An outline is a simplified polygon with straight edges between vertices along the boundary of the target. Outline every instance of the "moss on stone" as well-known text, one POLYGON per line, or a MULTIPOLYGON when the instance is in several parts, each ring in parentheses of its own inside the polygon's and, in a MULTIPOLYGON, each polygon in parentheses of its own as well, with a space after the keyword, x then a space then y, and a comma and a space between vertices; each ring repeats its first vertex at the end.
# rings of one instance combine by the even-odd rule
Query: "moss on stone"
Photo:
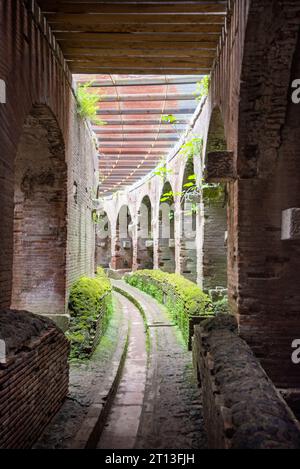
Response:
POLYGON ((92 278, 84 276, 78 279, 71 287, 69 299, 70 321, 70 327, 66 334, 71 343, 71 349, 70 358, 85 358, 90 356, 107 327, 112 309, 111 283, 102 268, 97 270, 96 278, 92 278))

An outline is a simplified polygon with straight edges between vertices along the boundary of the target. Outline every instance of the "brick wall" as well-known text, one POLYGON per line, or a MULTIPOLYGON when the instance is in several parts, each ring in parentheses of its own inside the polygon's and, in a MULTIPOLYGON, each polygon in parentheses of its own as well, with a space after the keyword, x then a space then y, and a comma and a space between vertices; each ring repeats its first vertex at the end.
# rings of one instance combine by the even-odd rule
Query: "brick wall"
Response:
POLYGON ((239 151, 238 170, 239 175, 238 194, 234 202, 237 224, 238 251, 236 252, 239 266, 238 299, 239 324, 241 333, 253 349, 270 376, 279 387, 300 387, 300 368, 291 361, 292 341, 300 337, 300 279, 298 274, 300 267, 300 249, 297 241, 281 241, 282 210, 300 206, 300 149, 299 144, 300 122, 300 107, 291 102, 291 81, 300 76, 299 2, 265 1, 252 1, 245 45, 240 107, 239 151))
POLYGON ((64 335, 54 324, 51 320, 37 316, 25 311, 0 310, 0 338, 6 342, 6 363, 0 363, 0 448, 30 448, 60 407, 68 392, 68 359, 69 344, 64 335))
MULTIPOLYGON (((81 274, 94 274, 94 228, 91 216, 91 194, 94 181, 94 171, 96 167, 95 150, 90 131, 85 122, 77 117, 76 104, 71 86, 71 78, 66 64, 46 24, 27 10, 21 1, 13 0, 0 3, 0 16, 2 20, 0 31, 0 48, 5 46, 0 55, 0 78, 5 80, 7 89, 7 104, 0 104, 0 215, 1 219, 0 230, 0 307, 7 307, 11 306, 14 244, 13 234, 14 212, 14 182, 19 176, 15 175, 17 148, 24 138, 24 123, 28 121, 36 104, 48 109, 56 122, 61 135, 64 147, 64 162, 67 173, 67 198, 60 210, 67 212, 66 226, 58 228, 58 232, 66 229, 64 239, 59 240, 59 234, 54 242, 61 241, 61 247, 64 246, 65 267, 61 261, 56 262, 61 272, 48 273, 61 279, 61 289, 58 293, 60 299, 65 298, 59 312, 64 313, 70 284, 81 274)), ((31 153, 37 163, 38 144, 32 137, 31 143, 34 149, 31 153)), ((60 186, 66 182, 63 176, 64 169, 62 165, 56 168, 58 178, 64 179, 60 186)), ((26 244, 18 248, 24 258, 26 244)), ((53 146, 51 151, 61 153, 63 149, 53 146)), ((38 268, 37 263, 32 265, 33 272, 38 268)), ((50 306, 48 301, 44 308, 45 313, 50 306)), ((46 250, 52 244, 49 239, 46 250)), ((42 301, 38 308, 43 311, 42 301)), ((44 226, 48 216, 45 212, 44 226)), ((19 301, 18 307, 23 307, 19 301)))
POLYGON ((208 437, 209 447, 215 449, 295 449, 300 447, 300 426, 291 410, 279 394, 249 347, 237 334, 237 324, 233 317, 221 315, 213 319, 208 320, 195 327, 195 333, 193 341, 193 358, 195 370, 202 385, 204 418, 208 437))

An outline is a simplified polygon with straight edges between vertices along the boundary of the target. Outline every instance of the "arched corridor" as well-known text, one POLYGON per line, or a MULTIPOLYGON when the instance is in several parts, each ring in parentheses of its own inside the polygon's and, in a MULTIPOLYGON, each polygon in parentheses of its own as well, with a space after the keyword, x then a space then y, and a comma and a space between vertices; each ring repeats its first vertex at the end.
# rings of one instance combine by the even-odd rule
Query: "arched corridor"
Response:
POLYGON ((175 450, 230 449, 300 449, 300 289, 298 273, 300 261, 300 161, 299 148, 300 114, 300 0, 132 1, 6 0, 0 4, 0 448, 98 448, 99 459, 111 449, 150 450, 175 450))

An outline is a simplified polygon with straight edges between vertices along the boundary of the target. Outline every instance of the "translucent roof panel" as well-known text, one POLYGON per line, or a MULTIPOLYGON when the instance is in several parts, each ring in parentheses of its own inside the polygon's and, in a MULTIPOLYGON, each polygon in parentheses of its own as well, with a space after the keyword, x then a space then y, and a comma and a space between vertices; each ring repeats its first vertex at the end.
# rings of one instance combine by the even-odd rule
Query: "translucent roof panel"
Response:
POLYGON ((97 136, 99 145, 100 193, 107 195, 136 182, 154 169, 160 160, 168 155, 188 125, 198 105, 195 94, 197 82, 201 81, 202 75, 74 75, 76 82, 92 82, 89 92, 99 94, 100 98, 98 109, 98 116, 106 125, 93 125, 93 129, 97 136), (176 119, 176 125, 172 125, 161 119, 166 115, 173 115, 176 119))

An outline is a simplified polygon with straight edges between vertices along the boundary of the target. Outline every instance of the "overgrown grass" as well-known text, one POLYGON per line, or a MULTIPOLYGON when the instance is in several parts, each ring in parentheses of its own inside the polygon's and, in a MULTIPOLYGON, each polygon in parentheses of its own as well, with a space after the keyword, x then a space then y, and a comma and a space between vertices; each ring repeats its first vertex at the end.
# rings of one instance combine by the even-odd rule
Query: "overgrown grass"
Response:
POLYGON ((192 317, 203 316, 209 316, 214 314, 210 298, 195 284, 182 276, 177 274, 170 274, 157 270, 141 270, 125 277, 126 282, 149 294, 159 302, 165 305, 170 314, 172 319, 179 327, 186 343, 188 343, 189 337, 189 322, 192 317))

